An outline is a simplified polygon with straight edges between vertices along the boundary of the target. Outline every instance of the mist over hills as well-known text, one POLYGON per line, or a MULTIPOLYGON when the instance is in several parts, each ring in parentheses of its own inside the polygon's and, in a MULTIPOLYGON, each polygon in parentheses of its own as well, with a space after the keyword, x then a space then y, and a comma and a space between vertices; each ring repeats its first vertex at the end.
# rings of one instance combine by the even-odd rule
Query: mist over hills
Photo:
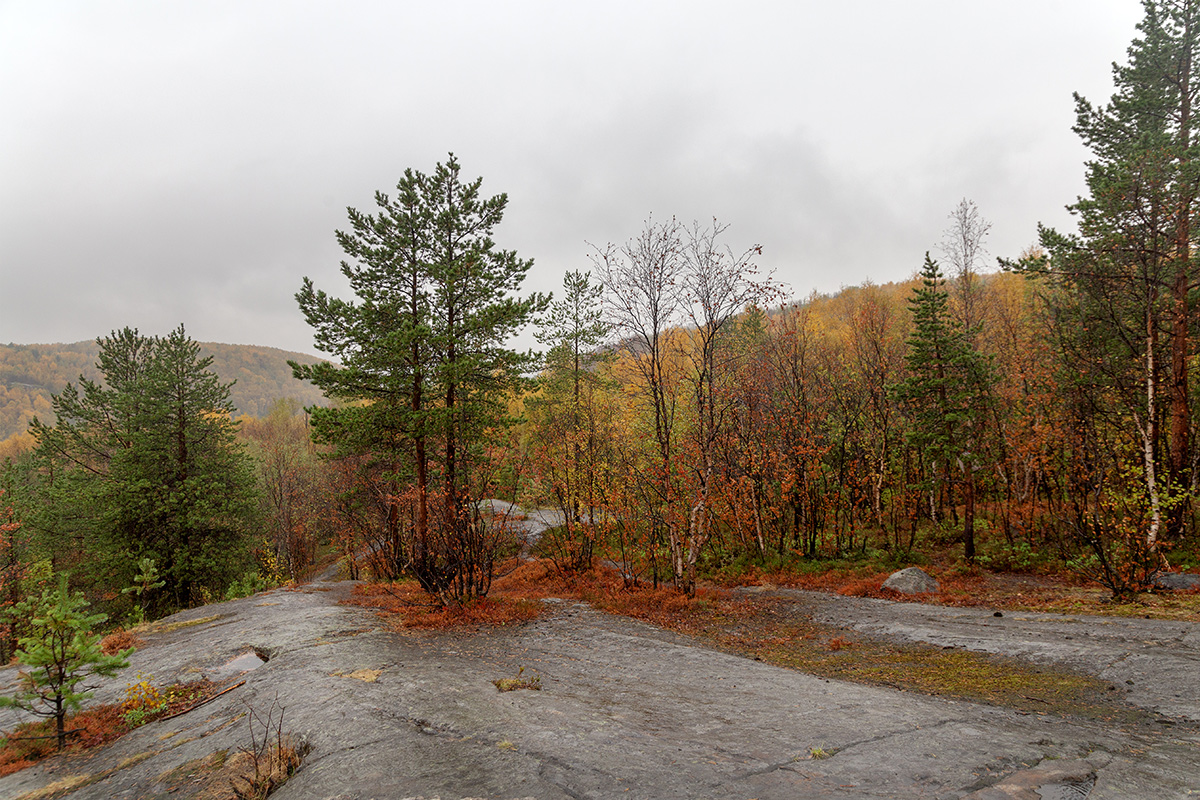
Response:
MULTIPOLYGON (((65 344, 0 344, 0 441, 25 431, 35 415, 44 421, 54 421, 50 398, 70 383, 77 383, 81 376, 97 382, 102 378, 96 366, 100 346, 93 340, 65 344)), ((322 359, 310 355, 261 346, 200 342, 202 353, 213 358, 212 369, 223 382, 234 382, 231 392, 231 400, 239 414, 263 417, 276 399, 289 397, 296 399, 306 406, 325 403, 321 392, 311 383, 295 380, 286 361, 314 363, 322 359)))

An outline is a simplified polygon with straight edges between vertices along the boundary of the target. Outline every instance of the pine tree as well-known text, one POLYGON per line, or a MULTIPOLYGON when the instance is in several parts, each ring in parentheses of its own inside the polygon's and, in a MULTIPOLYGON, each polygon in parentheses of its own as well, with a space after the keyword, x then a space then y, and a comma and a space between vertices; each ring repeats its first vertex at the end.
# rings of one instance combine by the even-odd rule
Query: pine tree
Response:
POLYGON ((1066 371, 1083 387, 1103 386, 1109 397, 1093 394, 1093 400, 1123 416, 1137 441, 1144 491, 1152 508, 1148 541, 1157 541, 1164 506, 1168 533, 1180 534, 1188 515, 1181 499, 1193 484, 1189 363, 1192 359, 1190 294, 1196 287, 1193 242, 1200 205, 1200 163, 1197 159, 1196 120, 1193 111, 1200 85, 1192 73, 1200 45, 1200 3, 1195 0, 1145 0, 1139 36, 1129 47, 1127 64, 1113 66, 1115 92, 1107 106, 1096 107, 1078 94, 1076 131, 1094 155, 1085 167, 1089 194, 1070 208, 1079 216, 1079 235, 1067 236, 1043 229, 1042 245, 1050 254, 1048 274, 1057 282, 1056 308, 1066 371), (1163 486, 1174 499, 1161 498, 1163 486))
POLYGON ((480 444, 494 431, 508 425, 503 397, 532 358, 506 346, 511 337, 547 304, 543 296, 515 297, 532 263, 495 246, 491 234, 501 221, 508 200, 504 194, 485 199, 480 196, 481 178, 464 184, 454 155, 427 175, 409 168, 398 183, 396 198, 376 192, 376 215, 349 210, 351 232, 338 232, 338 241, 353 262, 340 265, 358 300, 346 301, 328 296, 306 279, 296 299, 315 332, 317 347, 337 357, 342 366, 292 364, 297 377, 315 382, 329 397, 357 403, 349 407, 312 410, 317 437, 335 446, 339 454, 364 456, 384 488, 384 540, 390 547, 393 572, 411 571, 429 591, 471 595, 485 593, 491 576, 490 556, 479 548, 480 522, 469 496, 480 444), (410 497, 415 511, 410 522, 401 519, 401 497, 410 497))
POLYGON ((563 297, 552 304, 535 337, 549 348, 538 384, 539 392, 527 402, 539 453, 535 469, 539 471, 544 487, 564 515, 563 536, 550 531, 545 541, 553 559, 564 569, 582 569, 591 566, 595 543, 593 512, 598 501, 597 492, 600 453, 607 441, 597 414, 596 393, 605 382, 596 368, 608 359, 599 349, 609 329, 602 319, 602 286, 592 283, 590 272, 570 271, 563 276, 563 297))
POLYGON ((11 612, 29 620, 30 634, 21 637, 17 657, 18 662, 29 669, 21 670, 19 688, 14 696, 0 696, 0 707, 16 707, 39 716, 53 717, 56 723, 57 749, 63 749, 66 740, 65 719, 68 712, 79 707, 92 693, 85 681, 94 676, 113 677, 118 670, 128 666, 127 658, 134 648, 109 656, 100 649, 100 637, 93 631, 107 619, 105 614, 86 614, 89 604, 82 594, 68 592, 67 576, 62 574, 56 590, 45 589, 39 598, 33 598, 19 605, 11 612))
POLYGON ((915 289, 910 304, 914 327, 908 343, 909 350, 905 360, 910 375, 894 389, 909 418, 909 443, 923 453, 930 466, 926 488, 932 491, 940 480, 949 488, 961 479, 964 492, 964 517, 963 538, 966 560, 973 561, 975 554, 974 527, 974 505, 977 470, 982 464, 987 405, 993 379, 987 361, 970 346, 967 332, 950 316, 944 278, 937 263, 927 253, 920 276, 923 284, 915 289))

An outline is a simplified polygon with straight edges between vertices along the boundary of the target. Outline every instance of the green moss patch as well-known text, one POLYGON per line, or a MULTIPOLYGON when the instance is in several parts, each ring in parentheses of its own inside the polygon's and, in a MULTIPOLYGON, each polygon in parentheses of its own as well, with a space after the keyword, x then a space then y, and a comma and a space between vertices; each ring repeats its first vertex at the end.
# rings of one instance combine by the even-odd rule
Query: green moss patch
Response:
POLYGON ((725 618, 699 635, 724 650, 820 676, 1041 713, 1076 716, 1115 722, 1147 722, 1155 716, 1124 702, 1122 692, 1109 682, 1058 667, 1031 664, 1017 659, 958 649, 947 649, 925 644, 897 644, 853 631, 817 624, 770 600, 756 605, 753 614, 725 618))

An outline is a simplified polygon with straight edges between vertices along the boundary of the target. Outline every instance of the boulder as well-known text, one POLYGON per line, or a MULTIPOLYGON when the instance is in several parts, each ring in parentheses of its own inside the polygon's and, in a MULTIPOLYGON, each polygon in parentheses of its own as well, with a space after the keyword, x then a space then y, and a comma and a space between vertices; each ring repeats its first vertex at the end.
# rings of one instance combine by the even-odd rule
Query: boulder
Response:
POLYGON ((910 567, 891 574, 883 584, 883 588, 891 589, 900 593, 909 594, 930 593, 939 591, 939 584, 935 579, 918 567, 910 567))
POLYGON ((1200 588, 1200 575, 1188 573, 1161 573, 1154 577, 1154 586, 1159 589, 1178 591, 1185 591, 1200 588))

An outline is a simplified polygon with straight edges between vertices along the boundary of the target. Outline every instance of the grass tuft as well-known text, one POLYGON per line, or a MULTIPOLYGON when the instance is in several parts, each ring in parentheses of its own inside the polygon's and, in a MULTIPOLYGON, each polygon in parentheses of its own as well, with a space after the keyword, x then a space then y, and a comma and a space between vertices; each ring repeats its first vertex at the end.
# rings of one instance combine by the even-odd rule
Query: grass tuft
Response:
POLYGON ((525 667, 521 665, 515 677, 498 679, 493 682, 499 692, 508 692, 518 690, 529 690, 540 691, 542 687, 540 676, 524 677, 525 667))

